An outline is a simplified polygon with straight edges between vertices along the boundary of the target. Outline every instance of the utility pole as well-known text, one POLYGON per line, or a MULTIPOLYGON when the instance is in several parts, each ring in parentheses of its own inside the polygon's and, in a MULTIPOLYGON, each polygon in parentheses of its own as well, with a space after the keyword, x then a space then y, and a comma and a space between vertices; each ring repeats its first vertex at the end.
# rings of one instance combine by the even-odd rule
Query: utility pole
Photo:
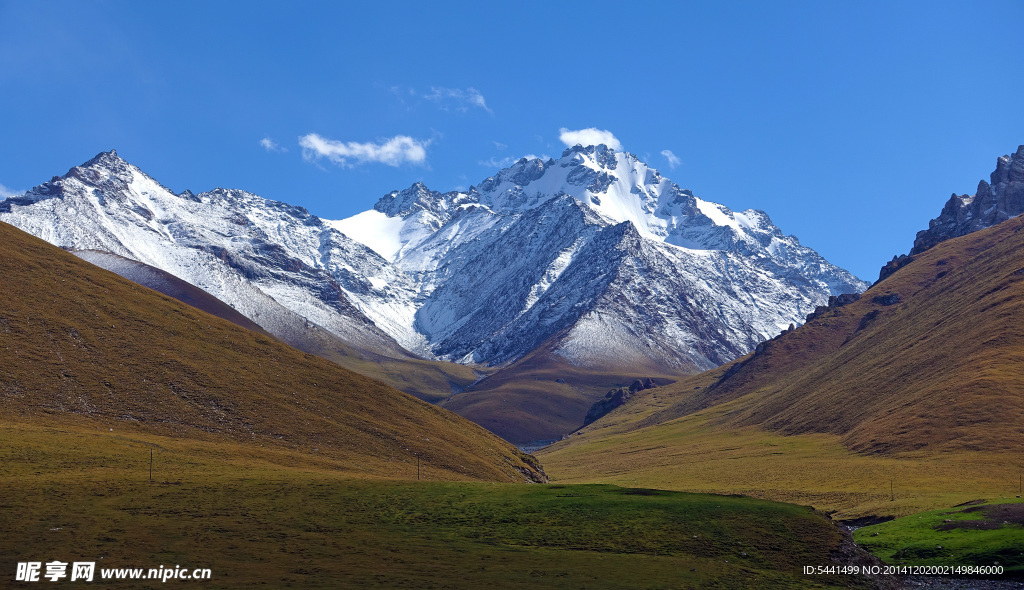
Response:
POLYGON ((891 478, 890 483, 891 500, 889 501, 894 501, 894 496, 893 481, 891 478))
POLYGON ((420 459, 417 454, 417 481, 421 480, 420 479, 420 459))
POLYGON ((153 450, 151 447, 150 466, 150 482, 154 481, 153 480, 153 450))

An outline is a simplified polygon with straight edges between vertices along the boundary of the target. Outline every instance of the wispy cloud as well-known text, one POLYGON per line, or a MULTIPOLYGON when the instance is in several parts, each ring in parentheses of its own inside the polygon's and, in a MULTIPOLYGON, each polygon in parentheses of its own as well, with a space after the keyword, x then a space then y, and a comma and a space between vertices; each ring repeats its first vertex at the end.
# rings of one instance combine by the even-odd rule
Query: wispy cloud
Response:
POLYGON ((453 110, 461 112, 465 112, 472 108, 479 108, 491 114, 494 112, 487 106, 485 98, 479 91, 472 87, 464 89, 440 87, 431 87, 431 93, 422 95, 426 99, 434 103, 443 110, 453 110))
POLYGON ((279 145, 268 137, 264 137, 259 142, 262 147, 268 152, 286 152, 287 149, 279 145))
POLYGON ((615 151, 619 151, 623 148, 620 143, 610 131, 606 130, 600 130, 596 128, 588 128, 577 130, 570 130, 563 127, 560 131, 559 139, 568 147, 579 145, 587 146, 603 144, 615 151))
POLYGON ((478 161, 479 165, 490 168, 496 168, 501 169, 506 168, 524 158, 528 160, 538 159, 547 160, 550 158, 546 155, 539 156, 532 154, 527 154, 518 158, 510 156, 499 159, 492 157, 487 160, 478 161))
POLYGON ((671 169, 674 169, 681 164, 681 160, 670 150, 661 150, 660 154, 666 158, 671 169))
POLYGON ((517 159, 510 156, 499 159, 492 157, 486 160, 477 161, 479 165, 489 168, 503 169, 509 166, 517 160, 517 159))
POLYGON ((339 166, 349 168, 369 162, 380 163, 395 167, 407 163, 421 165, 426 161, 426 149, 432 140, 418 140, 401 134, 378 143, 345 142, 324 138, 314 133, 299 137, 299 144, 303 149, 303 156, 308 162, 325 158, 339 166))
POLYGON ((9 197, 19 195, 25 191, 19 191, 11 189, 4 185, 0 183, 0 199, 5 199, 9 197))

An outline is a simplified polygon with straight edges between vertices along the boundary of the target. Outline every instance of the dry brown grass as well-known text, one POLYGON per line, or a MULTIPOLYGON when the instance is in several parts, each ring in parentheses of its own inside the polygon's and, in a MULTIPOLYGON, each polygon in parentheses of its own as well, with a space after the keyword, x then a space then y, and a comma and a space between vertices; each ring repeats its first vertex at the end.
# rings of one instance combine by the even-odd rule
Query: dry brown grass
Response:
POLYGON ((468 391, 454 395, 442 405, 447 408, 485 427, 506 439, 518 443, 557 439, 583 425, 584 418, 591 405, 612 388, 629 385, 634 379, 650 377, 663 384, 672 382, 682 377, 654 367, 604 367, 600 369, 577 367, 561 357, 552 353, 549 346, 544 346, 513 364, 498 371, 468 391))
POLYGON ((516 448, 474 424, 387 386, 190 307, 96 267, 5 224, 0 224, 0 421, 57 428, 130 430, 159 436, 235 443, 321 456, 343 469, 370 477, 391 475, 394 462, 414 464, 417 456, 427 468, 449 473, 450 478, 522 481, 519 469, 530 469, 516 448))
MULTIPOLYGON (((431 467, 422 481, 412 481, 408 463, 396 466, 393 479, 351 477, 343 463, 313 454, 221 440, 167 437, 124 429, 110 431, 0 424, 0 568, 11 576, 18 562, 55 559, 95 561, 98 568, 170 567, 211 568, 213 576, 203 587, 344 588, 675 588, 679 587, 766 588, 850 587, 850 576, 806 577, 799 572, 802 563, 827 564, 842 539, 833 525, 808 509, 745 498, 679 494, 602 486, 531 486, 485 482, 442 482, 454 474, 431 467), (148 480, 149 451, 154 450, 154 482, 148 480)), ((161 582, 138 580, 114 586, 163 589, 161 582)))
POLYGON ((553 477, 573 481, 628 481, 630 474, 645 485, 741 492, 778 499, 807 502, 849 514, 880 512, 895 514, 936 506, 950 499, 1015 492, 1018 473, 1024 468, 1024 261, 1024 220, 1018 218, 986 230, 940 244, 865 293, 859 301, 831 310, 797 330, 771 341, 762 353, 650 393, 566 441, 541 454, 553 477), (888 503, 888 482, 892 478, 918 500, 888 503), (773 446, 797 445, 802 451, 791 456, 761 452, 773 446), (884 306, 873 298, 898 294, 901 302, 884 306), (724 446, 714 453, 707 447, 721 442, 724 446))
POLYGON ((1024 458, 1019 453, 943 452, 916 451, 884 455, 855 453, 846 448, 838 436, 825 434, 782 435, 751 427, 724 427, 714 425, 729 404, 643 429, 631 429, 620 425, 590 430, 537 452, 553 483, 607 483, 684 491, 739 494, 812 506, 842 519, 873 515, 900 516, 980 498, 1006 498, 1017 494, 1018 476, 1024 469, 1024 458))

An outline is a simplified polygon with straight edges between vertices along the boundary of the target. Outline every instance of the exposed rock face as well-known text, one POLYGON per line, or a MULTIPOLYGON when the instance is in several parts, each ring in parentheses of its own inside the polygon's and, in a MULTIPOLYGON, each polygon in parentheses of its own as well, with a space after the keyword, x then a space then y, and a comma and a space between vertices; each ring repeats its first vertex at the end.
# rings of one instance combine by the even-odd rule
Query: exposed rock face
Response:
POLYGON ((584 426, 588 425, 629 401, 637 392, 656 387, 656 385, 650 377, 645 379, 636 379, 628 388, 624 387, 613 389, 606 393, 602 399, 592 405, 585 418, 584 422, 584 426))
POLYGON ((898 293, 891 293, 884 295, 876 296, 872 298, 872 302, 879 305, 886 306, 894 305, 900 302, 901 299, 898 293))
POLYGON ((989 227, 1024 213, 1024 145, 1020 145, 1013 156, 1002 156, 997 159, 996 170, 990 175, 990 182, 980 180, 975 196, 953 194, 947 202, 938 217, 930 221, 928 229, 918 232, 911 255, 920 253, 943 241, 989 227))
POLYGON ((898 256, 894 256, 893 259, 881 268, 878 279, 876 283, 881 281, 890 276, 898 270, 913 260, 914 257, 904 254, 898 256))
POLYGON ((836 296, 830 296, 827 305, 818 307, 810 314, 806 317, 806 321, 808 322, 818 317, 830 309, 832 309, 844 306, 859 300, 861 296, 859 293, 847 293, 836 296))

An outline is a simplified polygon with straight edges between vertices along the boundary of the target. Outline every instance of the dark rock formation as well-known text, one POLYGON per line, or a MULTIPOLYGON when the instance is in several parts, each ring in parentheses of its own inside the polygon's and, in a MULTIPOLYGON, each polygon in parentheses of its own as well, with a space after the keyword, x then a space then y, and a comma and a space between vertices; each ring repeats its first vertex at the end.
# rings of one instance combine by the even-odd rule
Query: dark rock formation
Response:
POLYGON ((819 306, 810 314, 806 318, 806 322, 809 322, 825 313, 829 310, 844 306, 859 300, 861 296, 859 293, 848 293, 837 296, 830 296, 826 306, 819 306))
POLYGON ((989 227, 1024 213, 1024 145, 1020 145, 1014 155, 1005 155, 997 159, 996 169, 990 176, 990 182, 981 179, 974 196, 953 194, 943 208, 939 216, 929 222, 929 229, 918 232, 911 255, 922 252, 943 241, 989 227))
POLYGON ((884 295, 876 296, 872 298, 872 303, 884 306, 888 306, 893 305, 901 301, 899 294, 895 293, 891 293, 884 295))
POLYGON ((894 256, 893 259, 881 268, 878 279, 875 284, 890 276, 904 266, 910 263, 914 259, 913 256, 903 254, 898 256, 894 256))
POLYGON ((628 387, 622 387, 611 390, 605 394, 604 398, 593 404, 586 414, 584 422, 584 426, 588 425, 624 404, 638 392, 644 390, 656 387, 656 385, 650 377, 645 379, 637 379, 628 387))

